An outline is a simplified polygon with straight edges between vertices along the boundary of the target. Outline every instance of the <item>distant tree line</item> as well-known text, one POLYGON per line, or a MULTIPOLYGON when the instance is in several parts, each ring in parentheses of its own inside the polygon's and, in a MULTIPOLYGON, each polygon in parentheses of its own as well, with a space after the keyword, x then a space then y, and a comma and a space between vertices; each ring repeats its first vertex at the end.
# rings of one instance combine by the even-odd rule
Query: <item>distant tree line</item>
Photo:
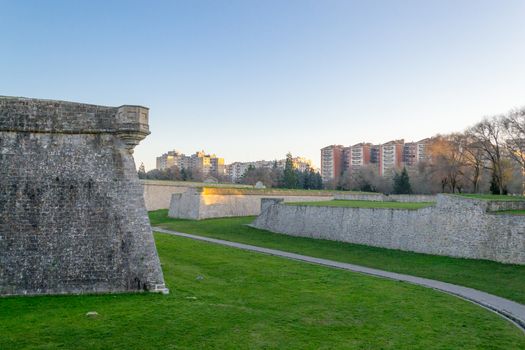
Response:
POLYGON ((408 191, 412 193, 436 193, 440 192, 461 193, 483 193, 504 194, 511 193, 520 194, 524 193, 525 155, 525 108, 521 108, 503 115, 499 115, 486 118, 461 133, 455 133, 443 135, 437 135, 431 138, 426 147, 427 160, 420 162, 414 167, 402 169, 390 177, 379 176, 377 166, 364 166, 349 174, 344 174, 338 186, 340 189, 349 190, 374 191, 388 193, 399 193, 408 191))
MULTIPOLYGON (((267 187, 297 189, 322 189, 323 185, 321 175, 312 168, 308 167, 302 171, 294 167, 292 154, 288 153, 286 159, 284 170, 278 167, 276 160, 272 168, 256 168, 251 164, 238 182, 244 184, 255 185, 259 180, 267 187)), ((173 167, 162 170, 155 169, 145 172, 142 165, 137 173, 140 179, 164 180, 179 181, 192 181, 201 182, 205 179, 202 173, 188 169, 180 169, 173 167)), ((224 175, 219 177, 218 181, 222 183, 232 182, 228 176, 224 175)))
MULTIPOLYGON (((162 180, 179 181, 190 181, 201 182, 205 180, 205 176, 200 171, 182 168, 180 169, 174 166, 170 168, 162 170, 154 169, 147 172, 144 171, 143 168, 138 170, 138 177, 141 179, 162 180)), ((218 181, 221 182, 229 182, 229 178, 226 176, 219 176, 218 181)))
POLYGON ((256 168, 250 165, 239 181, 240 183, 253 185, 260 181, 267 187, 295 189, 322 189, 323 187, 322 179, 320 173, 309 167, 302 171, 294 167, 292 154, 288 153, 286 156, 286 160, 284 169, 280 169, 275 161, 272 168, 256 168))

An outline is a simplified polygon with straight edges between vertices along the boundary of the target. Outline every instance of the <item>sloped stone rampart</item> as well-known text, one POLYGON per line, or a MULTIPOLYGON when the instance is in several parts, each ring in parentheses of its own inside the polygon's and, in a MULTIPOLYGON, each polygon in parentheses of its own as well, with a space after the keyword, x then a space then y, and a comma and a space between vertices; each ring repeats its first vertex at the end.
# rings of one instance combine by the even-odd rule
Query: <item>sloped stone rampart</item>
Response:
POLYGON ((261 213, 252 224, 254 227, 290 235, 333 240, 380 247, 432 254, 467 258, 484 259, 506 263, 525 264, 525 216, 493 214, 489 211, 495 208, 499 210, 517 206, 515 202, 491 202, 449 195, 437 195, 437 205, 416 210, 396 209, 382 209, 288 205, 281 203, 280 199, 263 199, 261 205, 261 213))
POLYGON ((138 180, 132 155, 133 147, 148 134, 148 108, 137 106, 107 107, 60 101, 7 97, 0 97, 0 295, 87 293, 156 290, 164 290, 164 280, 144 203, 142 186, 138 180))
POLYGON ((293 195, 292 191, 286 196, 274 194, 275 195, 261 194, 261 191, 253 190, 217 189, 197 188, 189 188, 183 193, 173 193, 168 215, 173 218, 196 219, 196 220, 210 218, 259 215, 261 208, 261 198, 283 198, 287 202, 316 201, 324 201, 333 199, 333 195, 299 195, 301 194, 293 195))

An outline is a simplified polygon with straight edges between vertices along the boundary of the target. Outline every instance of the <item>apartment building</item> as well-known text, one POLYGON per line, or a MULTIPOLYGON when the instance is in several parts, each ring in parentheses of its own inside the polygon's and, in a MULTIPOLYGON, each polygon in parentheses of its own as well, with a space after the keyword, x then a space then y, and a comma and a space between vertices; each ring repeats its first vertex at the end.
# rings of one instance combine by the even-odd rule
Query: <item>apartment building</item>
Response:
POLYGON ((339 145, 332 145, 321 149, 321 172, 324 182, 338 180, 340 175, 345 172, 351 173, 363 166, 372 165, 377 165, 380 176, 390 176, 395 171, 400 169, 404 166, 413 166, 420 162, 428 159, 426 148, 430 139, 426 138, 415 142, 404 143, 404 139, 395 140, 379 145, 364 142, 346 147, 339 145))
POLYGON ((369 143, 359 143, 352 146, 344 147, 343 152, 343 172, 351 173, 356 170, 360 167, 371 164, 371 153, 373 145, 369 143))
POLYGON ((404 140, 394 140, 381 145, 379 151, 379 176, 387 176, 393 174, 397 170, 401 169, 403 164, 403 160, 404 140))
POLYGON ((163 170, 174 167, 178 168, 179 170, 183 169, 187 169, 201 173, 205 176, 212 176, 217 177, 225 175, 225 168, 224 159, 218 157, 214 154, 207 154, 203 151, 199 151, 194 154, 187 156, 175 150, 166 153, 161 156, 156 158, 156 168, 159 170, 163 170))
POLYGON ((370 149, 370 163, 373 164, 378 164, 379 162, 380 149, 381 145, 372 145, 370 149))
MULTIPOLYGON (((248 162, 235 162, 226 166, 227 170, 227 173, 233 182, 238 181, 244 174, 249 167, 252 166, 255 168, 266 168, 270 169, 276 167, 279 169, 284 169, 286 165, 286 159, 279 160, 269 161, 263 160, 248 162)), ((292 160, 293 168, 304 172, 308 168, 312 168, 312 161, 306 158, 302 157, 293 157, 292 160)))
POLYGON ((174 151, 169 151, 161 156, 156 158, 156 169, 161 170, 170 169, 168 168, 176 167, 178 168, 185 167, 181 165, 184 161, 185 155, 179 152, 180 151, 172 150, 174 151))
POLYGON ((241 178, 252 164, 255 167, 254 162, 235 162, 226 166, 227 170, 227 174, 233 182, 235 182, 241 178))
POLYGON ((343 169, 343 157, 344 147, 341 145, 331 145, 321 149, 321 174, 323 182, 338 182, 341 176, 343 169))
POLYGON ((415 142, 404 143, 403 159, 404 165, 409 166, 414 166, 418 163, 427 159, 426 146, 429 140, 428 138, 415 142))

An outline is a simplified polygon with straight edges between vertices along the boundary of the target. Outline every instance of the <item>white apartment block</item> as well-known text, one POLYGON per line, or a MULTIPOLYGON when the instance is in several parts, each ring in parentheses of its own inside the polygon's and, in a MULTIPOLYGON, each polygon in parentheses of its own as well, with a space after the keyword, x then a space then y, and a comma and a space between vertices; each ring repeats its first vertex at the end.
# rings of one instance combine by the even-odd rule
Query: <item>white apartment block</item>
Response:
POLYGON ((395 171, 401 168, 403 162, 404 140, 394 140, 381 145, 380 147, 379 164, 379 174, 382 176, 387 176, 391 174, 395 171))
MULTIPOLYGON (((227 170, 228 174, 233 182, 238 181, 244 174, 248 169, 251 165, 255 168, 265 168, 270 169, 275 166, 279 169, 284 169, 286 164, 286 159, 279 160, 269 161, 263 160, 248 162, 235 162, 231 164, 227 165, 227 170)), ((312 168, 312 164, 311 160, 301 157, 293 157, 292 160, 294 168, 304 172, 308 168, 312 168)))
POLYGON ((344 147, 341 145, 331 145, 321 149, 321 174, 323 182, 327 182, 338 181, 341 175, 343 163, 342 157, 344 147))

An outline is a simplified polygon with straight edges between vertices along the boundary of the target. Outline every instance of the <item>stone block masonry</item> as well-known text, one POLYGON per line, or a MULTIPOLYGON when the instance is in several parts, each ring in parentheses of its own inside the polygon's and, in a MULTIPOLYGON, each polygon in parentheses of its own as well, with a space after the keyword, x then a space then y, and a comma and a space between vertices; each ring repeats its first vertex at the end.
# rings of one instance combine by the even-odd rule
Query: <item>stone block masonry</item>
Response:
POLYGON ((436 202, 436 195, 413 195, 415 194, 407 195, 403 195, 395 194, 387 195, 380 193, 368 193, 370 194, 361 193, 357 194, 353 193, 338 193, 334 195, 334 199, 339 200, 359 200, 374 201, 397 202, 436 202))
POLYGON ((144 203, 142 186, 137 177, 132 152, 135 145, 149 134, 147 108, 136 106, 108 107, 58 101, 7 97, 0 97, 0 295, 53 294, 140 291, 166 291, 161 268, 144 203))
POLYGON ((243 216, 260 215, 261 205, 261 199, 269 197, 278 198, 282 197, 287 202, 314 201, 324 201, 333 199, 333 195, 324 193, 318 193, 307 195, 302 192, 295 192, 292 190, 285 194, 279 191, 263 190, 254 189, 250 190, 226 188, 188 188, 185 192, 172 194, 168 216, 174 218, 194 219, 197 220, 211 218, 243 216))
POLYGON ((504 263, 525 264, 525 216, 505 215, 491 213, 492 210, 500 210, 519 207, 524 202, 492 202, 449 195, 437 195, 437 205, 416 210, 396 209, 381 209, 290 205, 282 204, 280 199, 263 199, 261 205, 261 215, 252 223, 254 227, 290 235, 333 240, 359 244, 431 254, 468 258, 493 260, 504 263))

